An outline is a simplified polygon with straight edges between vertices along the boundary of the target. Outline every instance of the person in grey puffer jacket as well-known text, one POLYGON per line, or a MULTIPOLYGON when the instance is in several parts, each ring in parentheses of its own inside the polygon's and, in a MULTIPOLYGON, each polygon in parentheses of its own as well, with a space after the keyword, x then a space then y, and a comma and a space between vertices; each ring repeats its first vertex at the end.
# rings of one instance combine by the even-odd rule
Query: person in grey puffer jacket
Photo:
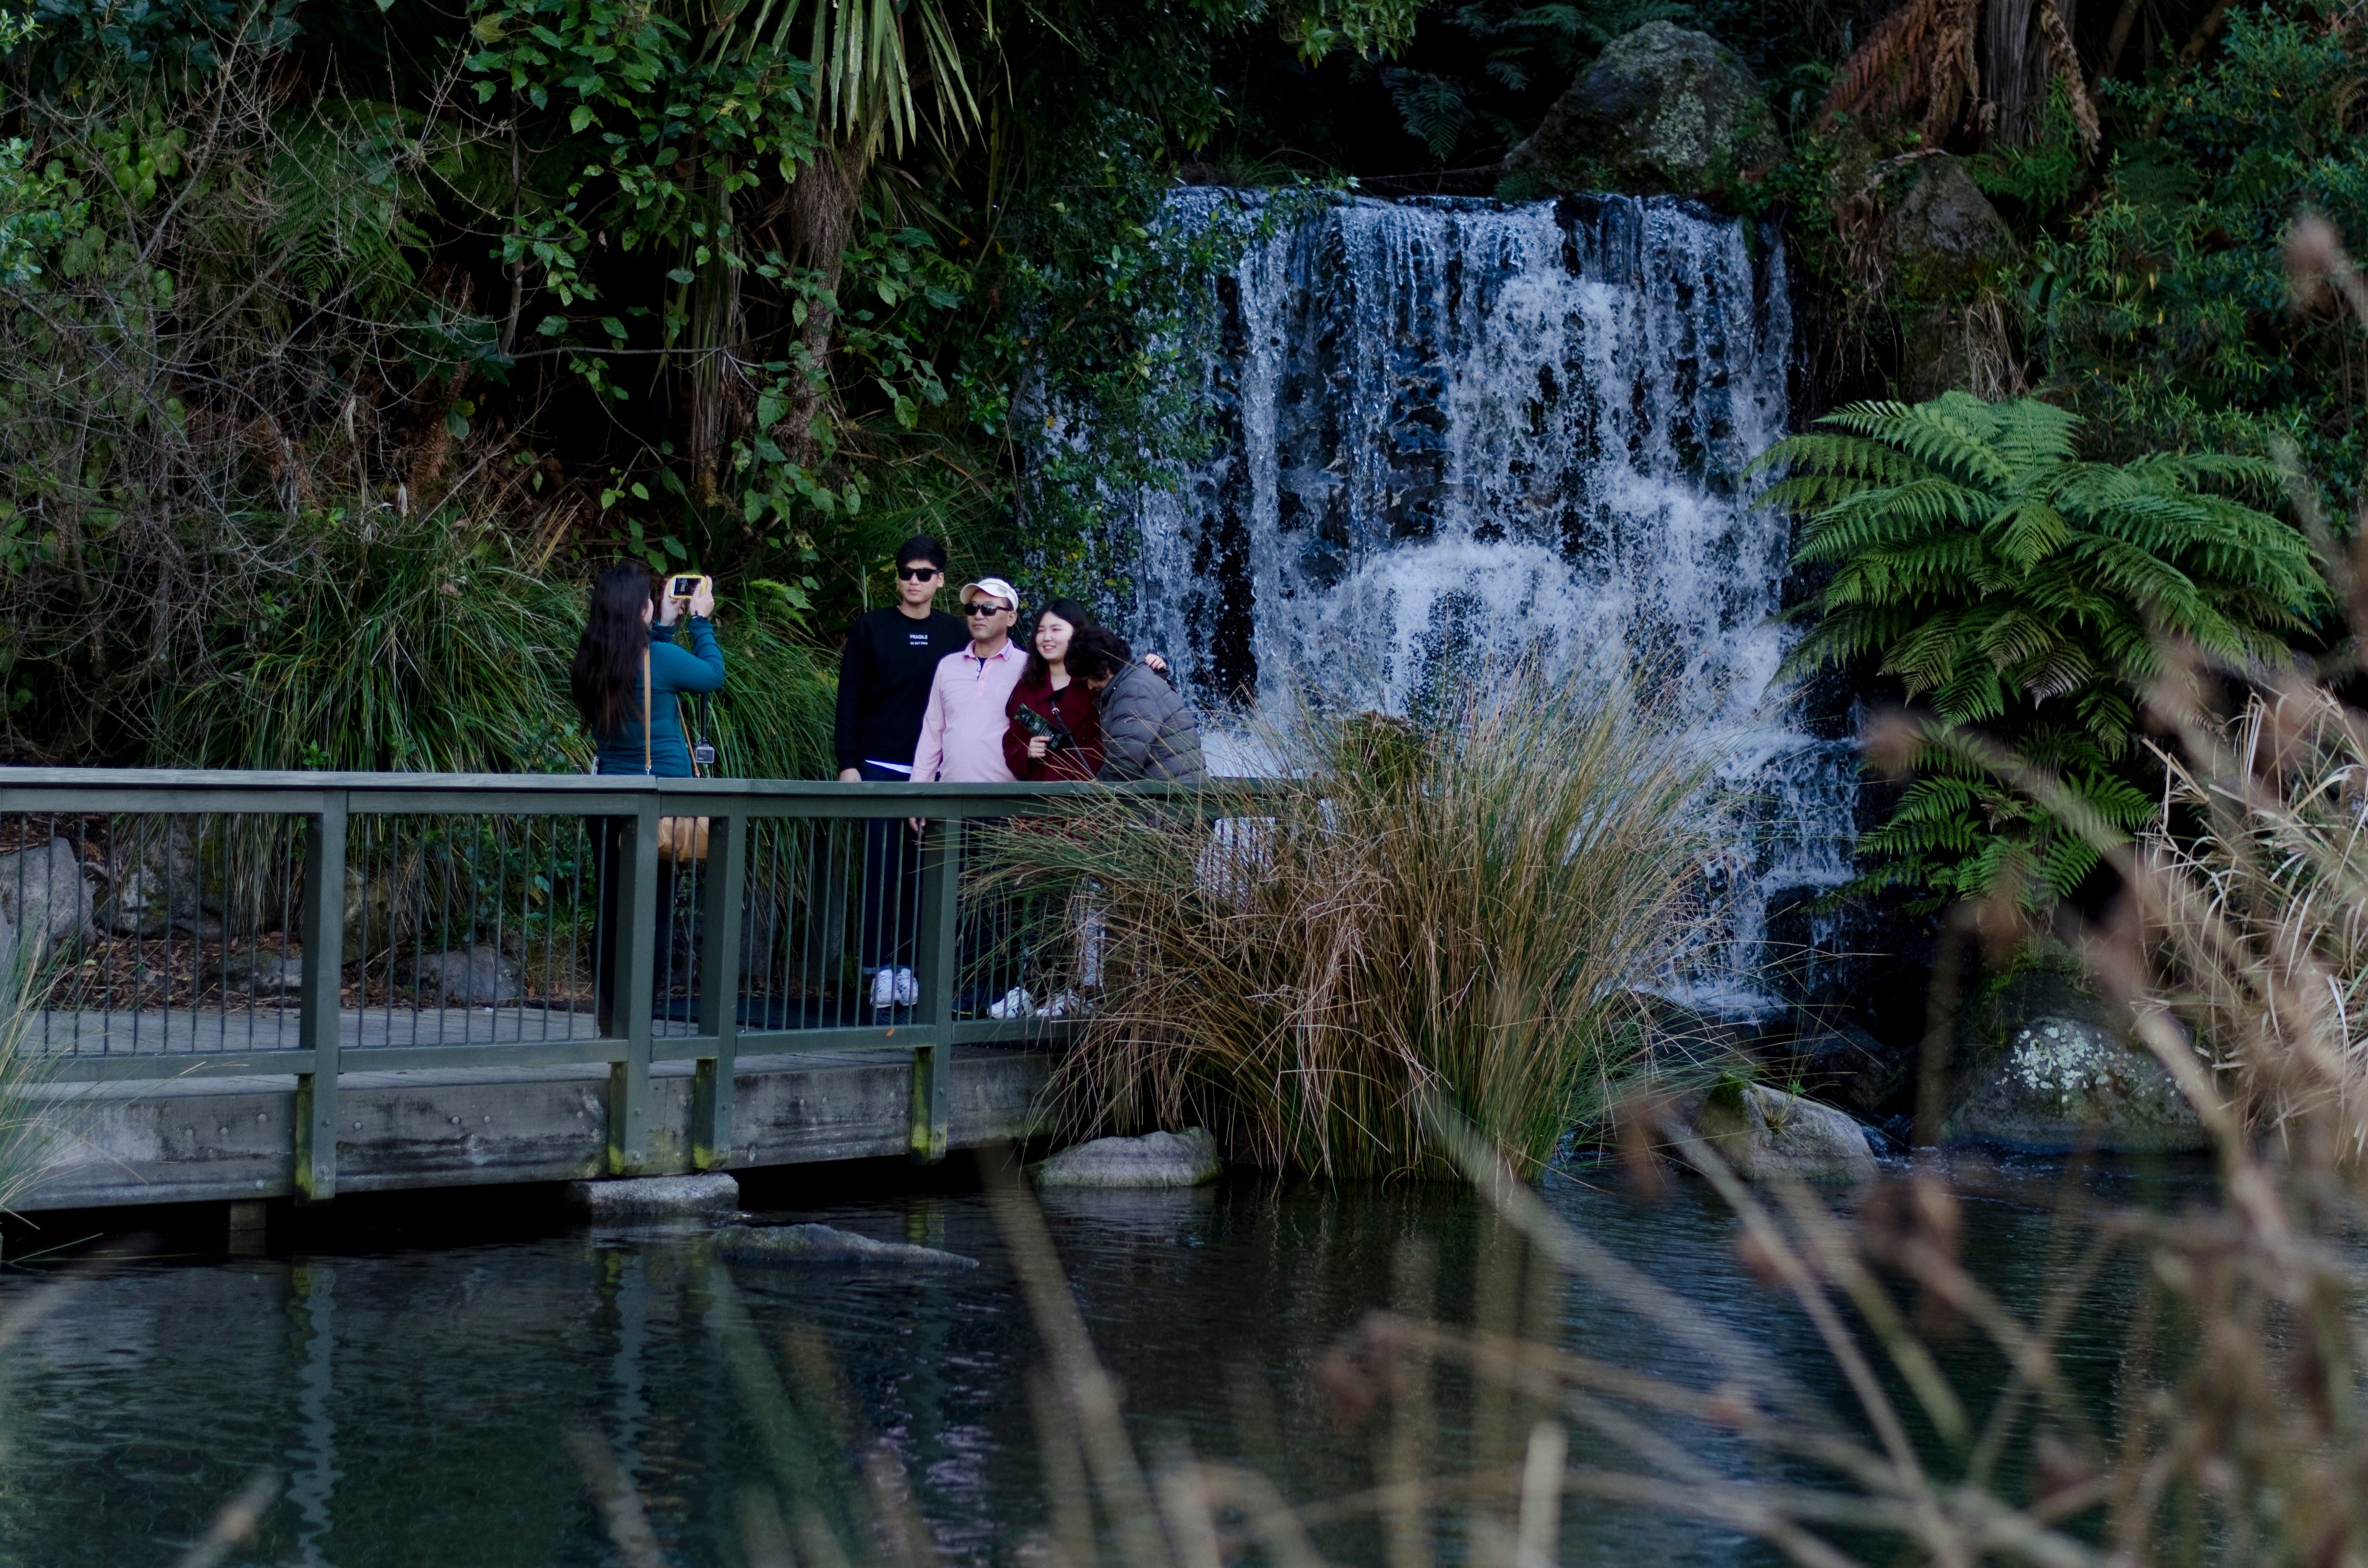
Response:
POLYGON ((1096 777, 1105 782, 1148 780, 1198 785, 1207 778, 1196 718, 1188 703, 1156 672, 1135 661, 1130 645, 1105 627, 1081 630, 1073 641, 1069 665, 1097 691, 1106 759, 1096 777))

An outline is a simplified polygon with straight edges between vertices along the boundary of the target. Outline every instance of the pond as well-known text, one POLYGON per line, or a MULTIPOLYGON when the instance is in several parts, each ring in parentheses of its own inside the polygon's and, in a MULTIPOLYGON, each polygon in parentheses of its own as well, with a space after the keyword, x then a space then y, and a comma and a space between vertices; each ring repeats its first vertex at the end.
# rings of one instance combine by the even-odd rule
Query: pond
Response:
MULTIPOLYGON (((256 1537, 229 1562, 513 1568, 620 1562, 568 1443, 572 1433, 602 1436, 639 1491, 666 1561, 681 1568, 741 1568, 736 1516, 748 1488, 772 1481, 744 1358, 727 1356, 728 1327, 742 1308, 774 1359, 841 1385, 840 1413, 801 1429, 825 1480, 852 1475, 845 1454, 882 1443, 900 1460, 942 1561, 984 1566, 1037 1560, 1047 1515, 1029 1389, 1043 1353, 986 1198, 974 1191, 924 1191, 823 1204, 809 1187, 768 1219, 811 1219, 979 1258, 968 1273, 733 1267, 722 1286, 697 1224, 603 1232, 516 1223, 489 1240, 352 1239, 264 1257, 156 1257, 65 1280, 36 1265, 1 1283, 0 1561, 32 1565, 169 1563, 258 1471, 276 1472, 283 1490, 256 1537)), ((1641 1369, 1687 1374, 1688 1354, 1575 1283, 1521 1278, 1520 1241, 1463 1188, 1303 1186, 1239 1181, 1188 1193, 1085 1195, 1046 1204, 1052 1234, 1142 1449, 1245 1459, 1304 1502, 1372 1485, 1376 1436, 1340 1425, 1319 1370, 1327 1351, 1371 1310, 1390 1303, 1403 1257, 1431 1256, 1440 1318, 1505 1322, 1524 1308, 1566 1346, 1641 1369)), ((1680 1181, 1657 1203, 1632 1195, 1609 1166, 1552 1172, 1543 1191, 1562 1215, 1833 1392, 1809 1326, 1736 1262, 1734 1219, 1706 1188, 1680 1181)), ((1762 1554, 1725 1530, 1574 1499, 1565 1516, 1566 1563, 1728 1563, 1762 1554)), ((2055 1224, 2045 1168, 2025 1172, 2027 1193, 1967 1203, 1967 1261, 2009 1301, 2034 1301, 2055 1224)), ((2104 1397, 2119 1358, 2128 1282, 2109 1275, 2095 1308, 2077 1314, 2061 1349, 2079 1384, 2104 1397)), ((1434 1442, 1443 1455, 1510 1440, 1506 1412, 1442 1381, 1434 1442)), ((1337 1561, 1381 1561, 1379 1540, 1347 1525, 1317 1538, 1337 1561)), ((1974 1344, 1943 1346, 1969 1382, 1996 1377, 1974 1344)), ((1688 1442, 1714 1465, 1744 1464, 1712 1433, 1688 1442)), ((2088 1178, 2089 1189, 2150 1186, 2146 1172, 2088 1178)))

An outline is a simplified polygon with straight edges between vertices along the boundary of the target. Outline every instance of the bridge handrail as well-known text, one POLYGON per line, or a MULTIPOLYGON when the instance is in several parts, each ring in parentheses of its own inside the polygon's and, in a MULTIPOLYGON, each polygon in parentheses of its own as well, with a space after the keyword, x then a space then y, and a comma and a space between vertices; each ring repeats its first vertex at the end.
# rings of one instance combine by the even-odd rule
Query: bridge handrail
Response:
POLYGON ((188 1055, 65 1058, 55 1075, 66 1081, 253 1073, 295 1074, 294 1187, 300 1201, 325 1201, 336 1192, 337 1087, 343 1073, 605 1063, 609 1070, 607 1166, 619 1176, 650 1169, 650 1070, 653 1060, 692 1060, 691 1164, 705 1170, 730 1164, 734 1069, 741 1046, 740 1001, 741 923, 752 821, 921 818, 917 1006, 885 1027, 807 1028, 793 1040, 775 1030, 759 1042, 780 1050, 870 1049, 910 1053, 913 1077, 910 1149, 916 1162, 942 1159, 949 1142, 948 1060, 954 1045, 988 1040, 1044 1042, 1064 1037, 1072 1025, 1042 1020, 956 1019, 957 896, 963 835, 951 824, 964 819, 1013 817, 1095 799, 1160 802, 1205 814, 1258 800, 1274 782, 1228 778, 1200 789, 1167 785, 843 783, 836 780, 654 778, 646 775, 377 773, 0 767, 0 812, 56 815, 256 813, 303 819, 298 1046, 194 1061, 188 1055), (349 821, 400 813, 606 817, 623 825, 613 874, 620 879, 612 1004, 595 1038, 517 1045, 353 1049, 342 1040, 346 864, 349 821), (662 818, 709 818, 711 849, 701 872, 696 1033, 656 1041, 653 1026, 662 818))

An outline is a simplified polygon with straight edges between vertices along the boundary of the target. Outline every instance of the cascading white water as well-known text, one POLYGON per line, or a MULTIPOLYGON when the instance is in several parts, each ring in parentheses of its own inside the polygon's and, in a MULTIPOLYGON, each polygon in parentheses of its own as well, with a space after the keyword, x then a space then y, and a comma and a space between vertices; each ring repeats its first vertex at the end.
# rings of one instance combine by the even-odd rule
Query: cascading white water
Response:
MULTIPOLYGON (((1810 733, 1771 682, 1789 634, 1772 622, 1787 565, 1788 524, 1752 500, 1745 465, 1785 432, 1792 322, 1780 251, 1752 256, 1743 224, 1674 199, 1601 197, 1509 207, 1474 199, 1349 200, 1325 207, 1251 244, 1214 292, 1224 347, 1206 374, 1222 441, 1175 489, 1140 498, 1133 632, 1163 648, 1182 649, 1187 687, 1211 715, 1304 674, 1366 706, 1405 713, 1443 665, 1538 651, 1574 661, 1612 653, 1669 673, 1693 722, 1725 733, 1748 825, 1721 869, 1736 897, 1731 940, 1687 1000, 1728 1012, 1760 1012, 1775 999, 1761 979, 1770 900, 1844 881, 1856 790, 1847 745, 1810 733)), ((1172 221, 1196 225, 1261 200, 1256 193, 1200 187, 1172 198, 1172 221)))

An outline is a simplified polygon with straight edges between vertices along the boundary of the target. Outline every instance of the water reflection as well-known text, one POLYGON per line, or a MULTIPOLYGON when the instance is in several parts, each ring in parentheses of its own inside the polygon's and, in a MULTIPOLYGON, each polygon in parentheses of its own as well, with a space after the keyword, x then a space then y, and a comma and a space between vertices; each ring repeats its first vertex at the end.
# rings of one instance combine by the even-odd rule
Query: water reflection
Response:
MULTIPOLYGON (((843 1385, 853 1425, 805 1456, 810 1478, 844 1475, 849 1448, 883 1440, 902 1458, 941 1553, 953 1562, 1010 1564, 1046 1522, 1027 1382, 1040 1353, 984 1199, 938 1195, 843 1204, 824 1217, 852 1230, 962 1251, 985 1264, 970 1274, 740 1267, 719 1296, 696 1227, 573 1234, 450 1248, 320 1257, 143 1264, 77 1287, 5 1352, 6 1463, 0 1470, 0 1560, 31 1565, 165 1563, 257 1469, 284 1474, 286 1494, 242 1562, 278 1564, 602 1564, 615 1560, 564 1439, 579 1428, 602 1434, 641 1492, 671 1562, 738 1568, 734 1510, 743 1486, 780 1484, 724 1348, 736 1313, 776 1366, 821 1347, 843 1385)), ((1323 1353, 1366 1312, 1416 1289, 1398 1260, 1423 1258, 1442 1318, 1541 1333, 1590 1355, 1679 1376, 1700 1376, 1691 1355, 1607 1302, 1526 1267, 1518 1240, 1463 1193, 1442 1187, 1320 1189, 1244 1184, 1179 1194, 1072 1193, 1046 1202, 1047 1221, 1143 1442, 1250 1460, 1304 1500, 1372 1486, 1384 1437, 1337 1428, 1315 1376, 1323 1353)), ((1810 1328, 1754 1285, 1734 1259, 1732 1219, 1700 1189, 1683 1185, 1657 1207, 1566 1177, 1549 1186, 1552 1203, 1593 1235, 1796 1368, 1822 1366, 1810 1328)), ((1565 1561, 1575 1563, 1730 1563, 1758 1552, 1725 1531, 1575 1502, 1565 1528, 1565 1561)), ((1969 1206, 1969 1260, 2009 1298, 2033 1299, 2054 1232, 2044 1207, 2001 1199, 1969 1206)), ((1516 1454, 1536 1412, 1441 1377, 1431 1458, 1516 1454)), ((2128 1281, 2112 1274, 2098 1305, 2071 1323, 2063 1357, 2102 1398, 2119 1355, 2128 1281)), ((1729 1436, 1708 1429, 1670 1434, 1711 1469, 1736 1474, 1754 1462, 1729 1436)), ((1379 1561, 1380 1537, 1343 1528, 1322 1541, 1341 1561, 1379 1561)), ((45 1287, 21 1274, 0 1287, 0 1312, 20 1312, 45 1287)), ((1975 1345, 1943 1347, 1968 1376, 1996 1378, 1975 1345)))

